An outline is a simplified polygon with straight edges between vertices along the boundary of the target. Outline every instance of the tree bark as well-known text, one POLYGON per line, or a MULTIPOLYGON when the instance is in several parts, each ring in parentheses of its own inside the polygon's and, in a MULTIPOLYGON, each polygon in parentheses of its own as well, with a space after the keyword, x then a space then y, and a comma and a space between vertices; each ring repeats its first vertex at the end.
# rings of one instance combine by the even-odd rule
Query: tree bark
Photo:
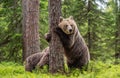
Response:
POLYGON ((49 20, 50 28, 50 32, 52 35, 50 45, 50 49, 49 64, 49 69, 50 73, 52 73, 63 72, 64 70, 64 62, 63 55, 64 49, 60 41, 59 37, 56 33, 55 34, 53 30, 57 27, 59 22, 59 18, 61 15, 61 0, 49 0, 49 20))
POLYGON ((39 37, 39 0, 22 0, 22 4, 23 18, 23 24, 22 28, 23 32, 23 61, 30 55, 36 53, 36 52, 40 52, 40 48, 39 37))

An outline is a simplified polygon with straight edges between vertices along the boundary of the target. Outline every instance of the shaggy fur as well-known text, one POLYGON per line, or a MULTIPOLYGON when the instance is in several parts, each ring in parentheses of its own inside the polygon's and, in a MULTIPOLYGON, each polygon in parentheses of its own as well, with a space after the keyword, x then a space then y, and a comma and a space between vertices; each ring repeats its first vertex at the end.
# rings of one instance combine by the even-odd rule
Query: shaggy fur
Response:
POLYGON ((44 66, 45 64, 49 65, 49 52, 50 54, 49 46, 48 48, 43 51, 47 53, 44 53, 42 57, 38 63, 37 66, 40 68, 44 66))
MULTIPOLYGON (((77 68, 81 69, 82 67, 87 65, 90 59, 90 56, 88 48, 85 42, 78 29, 76 23, 73 19, 74 18, 70 17, 66 19, 61 18, 63 19, 60 18, 60 22, 58 27, 54 30, 56 34, 57 33, 58 34, 63 45, 65 50, 65 55, 67 58, 67 62, 69 67, 72 68, 77 68), (68 31, 71 30, 70 32, 68 31), (70 27, 67 27, 68 26, 70 27)), ((49 38, 51 38, 50 36, 49 38)))
POLYGON ((28 71, 32 72, 33 68, 34 70, 37 65, 41 68, 43 65, 48 65, 49 61, 48 63, 49 59, 48 60, 49 56, 48 58, 49 54, 49 47, 45 48, 42 52, 33 54, 26 58, 25 63, 25 70, 28 71))

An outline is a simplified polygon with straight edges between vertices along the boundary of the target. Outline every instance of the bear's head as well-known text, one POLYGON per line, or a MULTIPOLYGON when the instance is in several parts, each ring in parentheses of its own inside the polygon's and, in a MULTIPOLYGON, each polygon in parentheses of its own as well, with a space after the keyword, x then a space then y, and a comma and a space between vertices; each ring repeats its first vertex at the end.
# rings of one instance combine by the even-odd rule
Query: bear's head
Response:
POLYGON ((62 17, 59 18, 59 22, 58 26, 65 34, 69 34, 69 35, 74 33, 76 25, 76 24, 72 16, 70 16, 70 17, 65 19, 62 17))

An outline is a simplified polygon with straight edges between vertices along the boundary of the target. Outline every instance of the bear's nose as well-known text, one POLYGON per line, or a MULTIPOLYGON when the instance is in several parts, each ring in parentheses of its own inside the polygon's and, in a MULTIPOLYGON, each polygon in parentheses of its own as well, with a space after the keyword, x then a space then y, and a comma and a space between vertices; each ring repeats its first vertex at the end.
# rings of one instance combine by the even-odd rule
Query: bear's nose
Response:
POLYGON ((72 29, 70 29, 69 32, 72 32, 72 29))

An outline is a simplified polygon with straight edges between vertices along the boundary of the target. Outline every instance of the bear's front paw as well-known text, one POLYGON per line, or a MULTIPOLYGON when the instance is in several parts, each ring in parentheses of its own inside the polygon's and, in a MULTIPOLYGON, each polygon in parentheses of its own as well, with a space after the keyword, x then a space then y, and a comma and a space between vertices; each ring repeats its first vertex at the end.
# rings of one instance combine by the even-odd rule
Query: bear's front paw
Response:
POLYGON ((49 42, 51 41, 51 34, 50 33, 46 33, 44 36, 48 43, 49 42))
POLYGON ((61 32, 61 29, 58 27, 57 26, 54 30, 54 32, 58 34, 59 36, 61 32))
POLYGON ((53 29, 53 33, 54 31, 56 33, 58 29, 58 27, 57 27, 53 29))

